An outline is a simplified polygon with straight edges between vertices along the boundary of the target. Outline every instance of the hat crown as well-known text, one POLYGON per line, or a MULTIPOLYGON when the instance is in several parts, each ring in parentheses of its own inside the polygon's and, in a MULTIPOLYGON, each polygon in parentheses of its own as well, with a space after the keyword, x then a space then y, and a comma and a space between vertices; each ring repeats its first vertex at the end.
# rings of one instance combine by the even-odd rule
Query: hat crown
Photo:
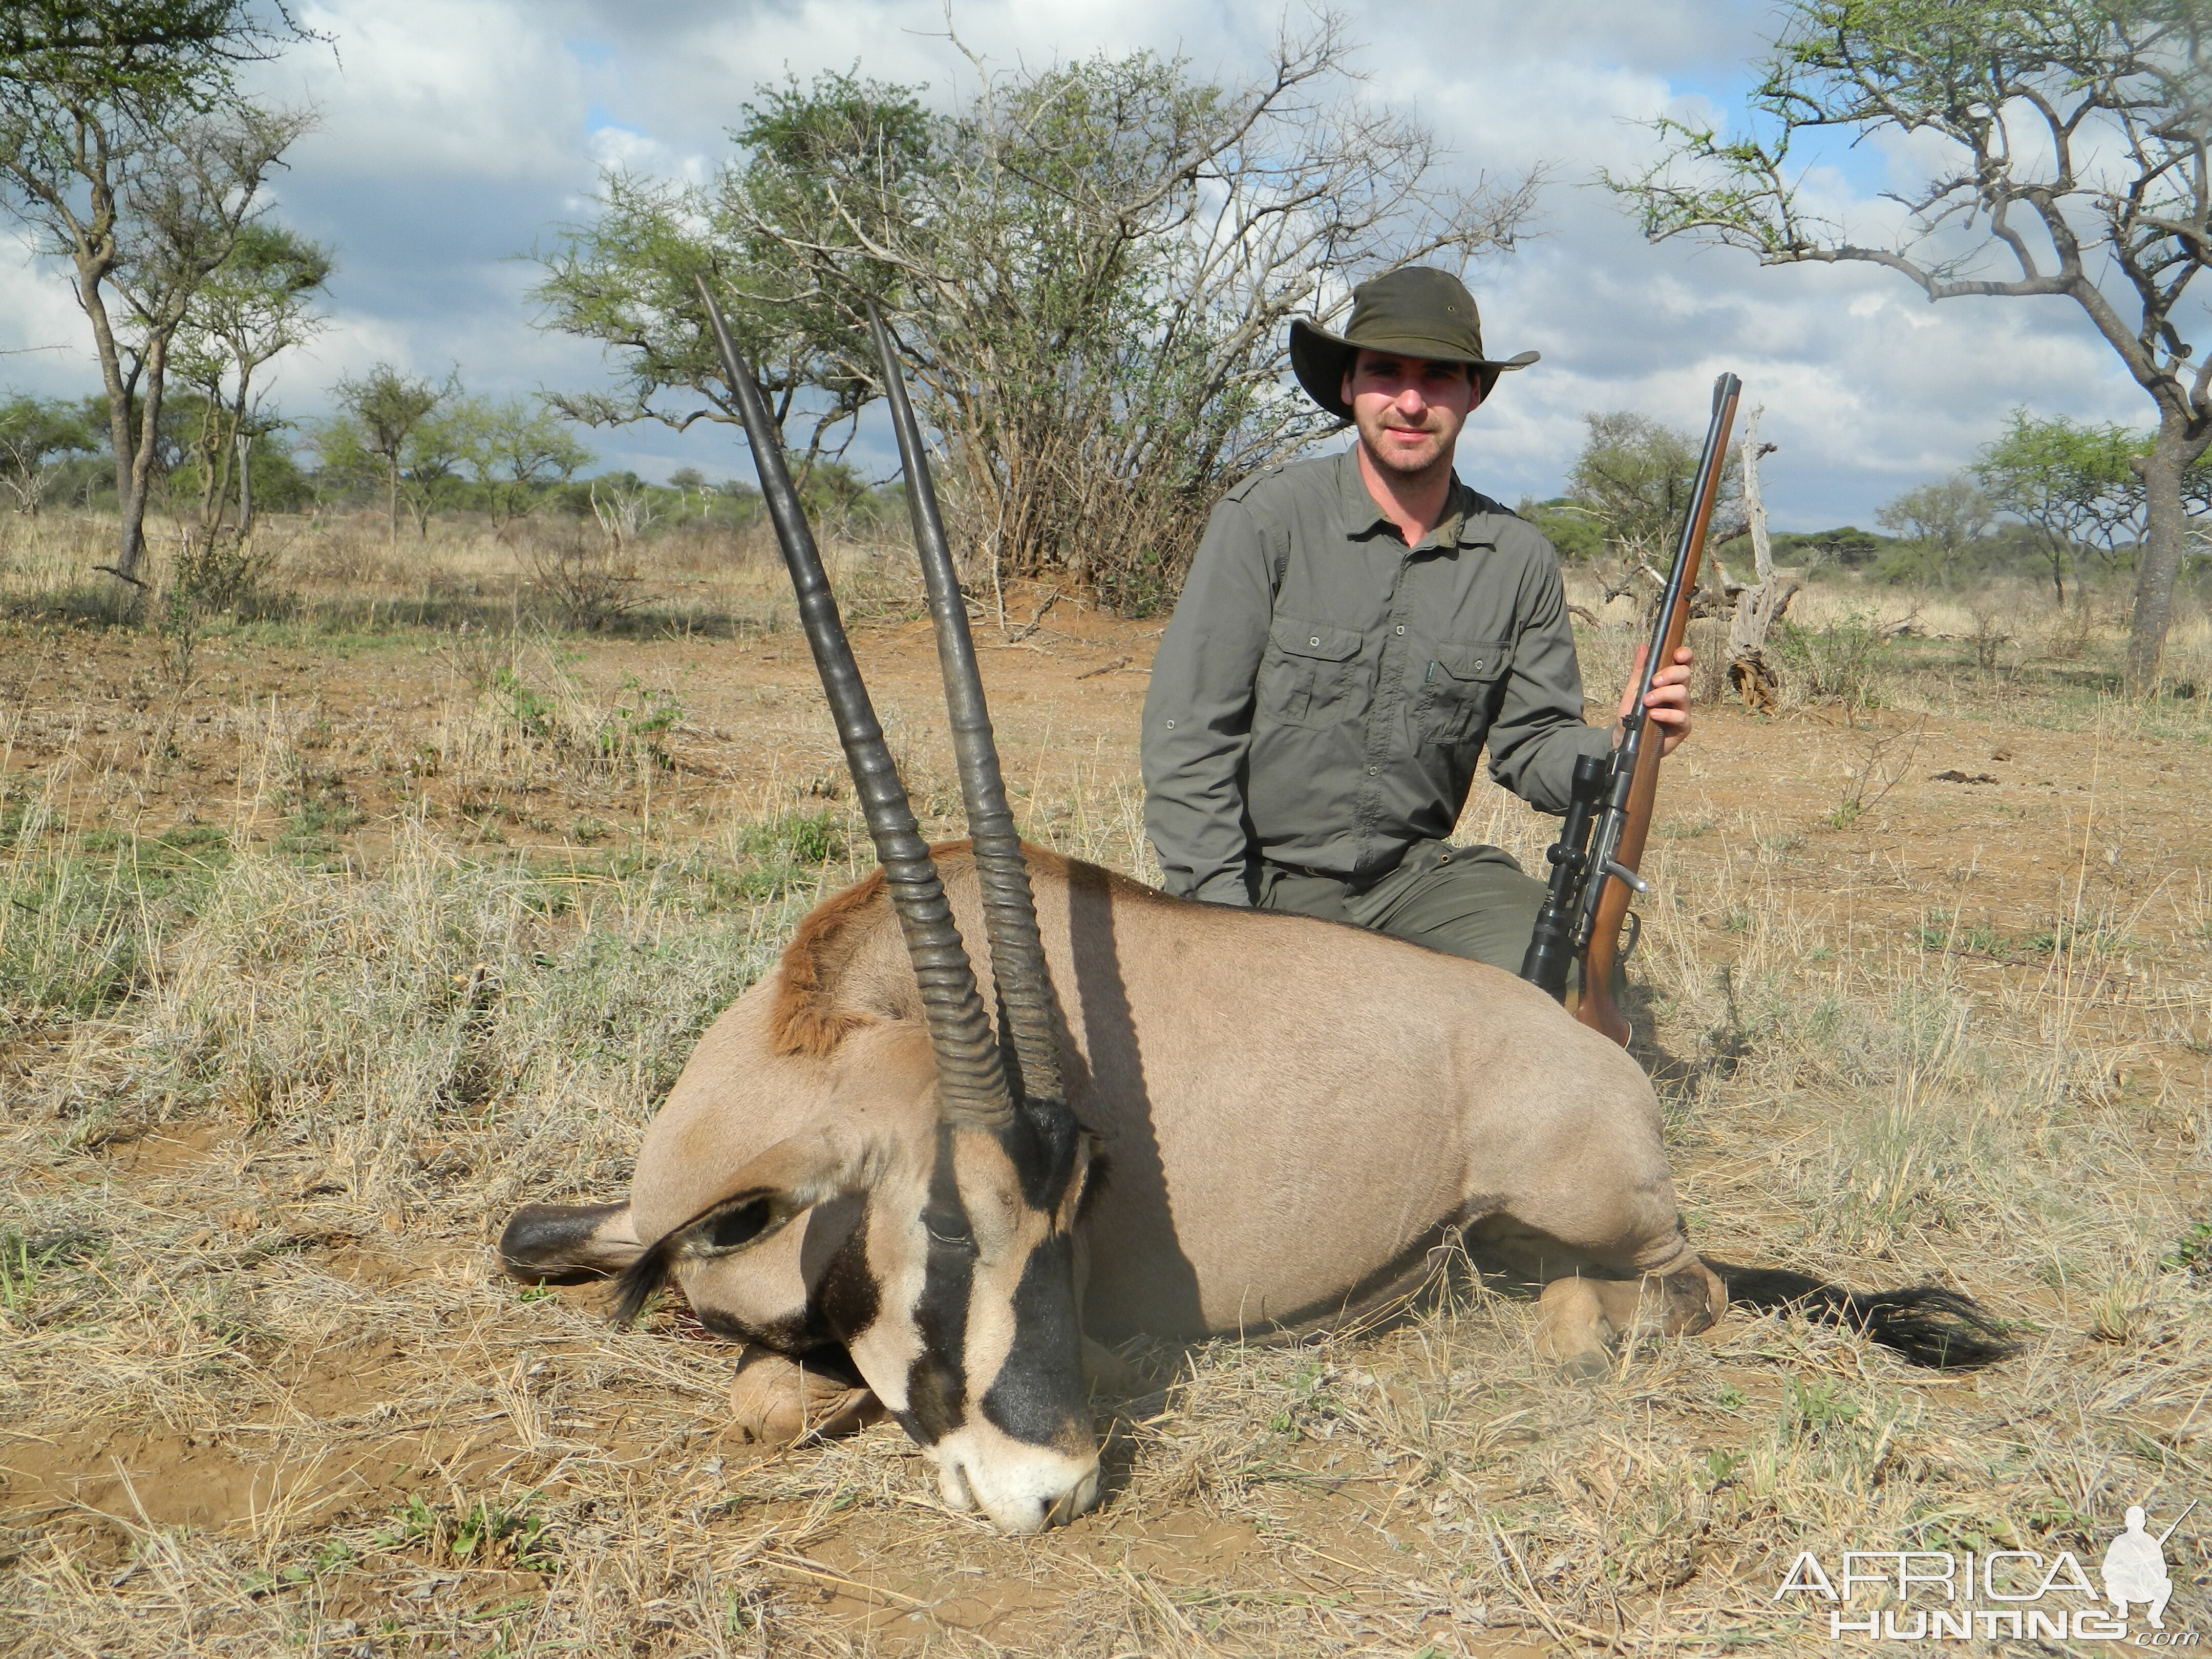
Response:
POLYGON ((1355 289, 1352 314, 1342 337, 1353 345, 1372 349, 1398 349, 1442 360, 1478 362, 1483 359, 1479 312, 1472 295, 1460 280, 1447 271, 1428 267, 1407 267, 1370 280, 1355 289))
POLYGON ((1310 318, 1292 319, 1289 343, 1291 368, 1301 386, 1321 409, 1347 423, 1353 417, 1341 391, 1343 380, 1362 347, 1419 359, 1469 364, 1480 378, 1486 398, 1499 374, 1535 362, 1538 354, 1527 350, 1503 362, 1490 361, 1483 349, 1479 313, 1474 297, 1462 282, 1449 272, 1428 267, 1407 267, 1370 280, 1353 289, 1351 316, 1342 335, 1333 334, 1310 318))

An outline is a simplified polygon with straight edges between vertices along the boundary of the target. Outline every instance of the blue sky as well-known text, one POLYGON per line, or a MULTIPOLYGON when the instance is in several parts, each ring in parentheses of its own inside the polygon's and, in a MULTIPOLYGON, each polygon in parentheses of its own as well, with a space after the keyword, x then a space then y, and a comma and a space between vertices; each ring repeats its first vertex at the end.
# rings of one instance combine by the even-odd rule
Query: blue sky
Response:
MULTIPOLYGON (((1774 11, 1764 4, 1682 0, 1458 0, 1458 3, 1348 5, 1370 96, 1412 112, 1446 141, 1453 170, 1510 174, 1541 161, 1553 169, 1538 235, 1470 273, 1494 349, 1540 349, 1543 363, 1507 380, 1462 440, 1462 476, 1504 499, 1555 494, 1580 442, 1584 411, 1633 408, 1688 426, 1701 425, 1714 374, 1738 371, 1780 452, 1769 462, 1765 494, 1779 527, 1871 522, 1881 502, 1967 461, 2013 406, 2144 425, 2149 409, 2071 301, 2057 299, 1927 301, 1899 276, 1859 266, 1761 270, 1747 253, 1644 243, 1594 176, 1600 166, 1628 170, 1650 154, 1648 118, 1736 105, 1774 11)), ((333 46, 297 48, 261 76, 268 96, 313 106, 322 118, 276 186, 281 216, 337 252, 330 329, 279 369, 277 401, 297 418, 325 413, 331 383, 379 361, 492 393, 605 386, 611 373, 593 346, 534 327, 530 252, 559 224, 585 216, 599 170, 612 162, 668 175, 705 171, 728 152, 725 131, 759 82, 831 69, 928 85, 932 100, 956 98, 973 73, 946 40, 940 0, 328 0, 301 13, 333 46)), ((1231 76, 1259 64, 1284 15, 1279 5, 1229 0, 956 0, 951 16, 964 44, 1000 64, 1152 47, 1231 76)), ((60 271, 0 243, 0 383, 58 396, 94 388, 88 335, 60 271)), ((640 426, 584 433, 607 467, 750 475, 741 446, 723 428, 640 426)), ((1885 214, 1875 197, 1901 159, 1896 149, 1869 147, 1815 176, 1814 192, 1854 224, 1885 214)), ((888 474, 889 447, 870 428, 857 459, 888 474)))

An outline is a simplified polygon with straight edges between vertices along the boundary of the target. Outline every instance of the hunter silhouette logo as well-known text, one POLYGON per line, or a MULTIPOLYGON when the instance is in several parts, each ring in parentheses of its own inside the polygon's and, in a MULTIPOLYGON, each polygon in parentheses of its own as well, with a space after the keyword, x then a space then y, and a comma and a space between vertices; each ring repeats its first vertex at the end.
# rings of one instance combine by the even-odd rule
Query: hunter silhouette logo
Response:
POLYGON ((2145 1603, 2149 1621, 2154 1629, 2164 1630, 2163 1613, 2173 1590, 2163 1553, 2164 1545, 2197 1504, 2194 1499, 2178 1518, 2154 1539, 2147 1531, 2147 1511, 2140 1505, 2130 1507, 2125 1515, 2125 1530, 2107 1547, 2100 1568, 2106 1598, 2115 1607, 2118 1619, 2127 1619, 2131 1603, 2145 1603))
POLYGON ((2027 1639, 2127 1640, 2131 1611, 2141 1609, 2150 1628, 2133 1638, 2138 1646, 2194 1648, 2199 1639, 2194 1631, 2167 1632, 2164 1615, 2175 1587, 2166 1568, 2164 1547, 2197 1505, 2193 1499, 2162 1532, 2151 1533, 2145 1505, 2132 1505, 2125 1512, 2124 1528, 2105 1550, 2100 1564, 2102 1596, 2072 1551, 2048 1558, 2036 1551, 1846 1550, 1833 1577, 1813 1551, 1800 1552, 1774 1593, 1776 1601, 1802 1595, 1826 1603, 1830 1640, 1857 1636, 1884 1642, 2027 1639))

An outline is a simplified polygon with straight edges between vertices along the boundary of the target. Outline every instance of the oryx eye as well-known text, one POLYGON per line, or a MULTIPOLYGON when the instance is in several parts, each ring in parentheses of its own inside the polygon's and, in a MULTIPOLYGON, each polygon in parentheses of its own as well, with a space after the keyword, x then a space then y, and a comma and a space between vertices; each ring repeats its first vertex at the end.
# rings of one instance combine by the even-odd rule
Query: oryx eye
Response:
POLYGON ((964 1216, 926 1210, 922 1216, 923 1224, 933 1243, 948 1248, 974 1251, 975 1243, 964 1216))

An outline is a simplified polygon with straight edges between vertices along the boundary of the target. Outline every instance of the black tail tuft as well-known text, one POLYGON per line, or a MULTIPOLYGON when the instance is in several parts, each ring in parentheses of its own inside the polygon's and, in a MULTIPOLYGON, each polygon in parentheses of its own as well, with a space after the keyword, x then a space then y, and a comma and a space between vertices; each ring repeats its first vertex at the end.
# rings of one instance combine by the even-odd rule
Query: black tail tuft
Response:
POLYGON ((1765 1311, 1785 1310, 1822 1322, 1856 1329, 1917 1364, 1941 1369, 1966 1369, 2011 1358, 2019 1349, 1997 1323, 1969 1297, 1939 1286, 1922 1285, 1887 1291, 1857 1293, 1804 1274, 1780 1269, 1732 1267, 1707 1258, 1707 1266, 1723 1279, 1730 1301, 1765 1311))
POLYGON ((611 1311, 611 1321, 617 1328, 627 1328, 634 1322, 649 1299, 667 1282, 672 1263, 672 1242, 675 1235, 672 1233, 646 1249, 639 1256, 619 1272, 614 1281, 615 1295, 611 1311))

